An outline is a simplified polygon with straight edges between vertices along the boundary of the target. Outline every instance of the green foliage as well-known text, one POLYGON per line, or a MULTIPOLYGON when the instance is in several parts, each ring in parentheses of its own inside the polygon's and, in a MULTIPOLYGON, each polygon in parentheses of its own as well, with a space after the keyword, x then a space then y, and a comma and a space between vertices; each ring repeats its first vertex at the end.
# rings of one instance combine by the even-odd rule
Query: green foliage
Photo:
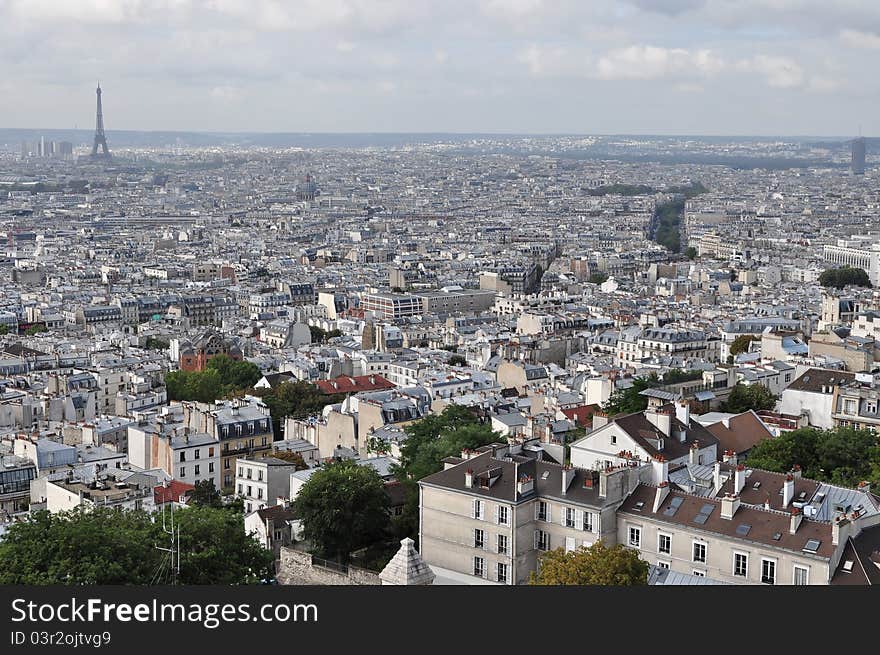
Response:
POLYGON ((686 371, 679 369, 671 369, 663 374, 662 379, 663 384, 674 384, 682 382, 698 380, 702 378, 702 371, 698 370, 692 371, 686 371))
POLYGON ((698 253, 695 247, 690 246, 685 249, 684 253, 686 257, 690 260, 696 259, 698 253))
POLYGON ((876 433, 869 430, 840 427, 832 429, 800 428, 760 442, 750 450, 747 462, 749 467, 787 473, 795 464, 800 466, 805 477, 849 487, 855 487, 864 480, 880 486, 880 447, 876 433))
POLYGON ((343 336, 343 333, 338 327, 326 332, 326 337, 329 341, 329 339, 337 338, 343 336))
POLYGON ((608 274, 603 272, 596 272, 591 274, 589 278, 589 282, 595 284, 601 284, 608 280, 608 274))
POLYGON ((674 253, 680 252, 680 222, 683 218, 685 202, 683 198, 677 197, 667 203, 658 203, 655 208, 654 217, 654 231, 653 240, 674 253))
POLYGON ((863 269, 844 266, 839 268, 825 269, 818 279, 821 286, 841 289, 850 285, 862 287, 871 288, 872 284, 868 275, 863 269))
POLYGON ((538 574, 531 572, 530 585, 587 585, 624 586, 647 585, 649 565, 640 558, 637 552, 620 544, 610 547, 600 540, 588 547, 580 547, 567 553, 562 547, 546 552, 541 556, 538 574))
POLYGON ((667 189, 667 193, 679 194, 683 195, 687 200, 709 191, 700 181, 695 181, 688 185, 672 186, 667 189))
POLYGON ((465 357, 461 355, 456 354, 447 359, 447 364, 451 366, 467 366, 467 361, 465 357))
POLYGON ((4 324, 0 324, 0 336, 8 334, 9 330, 8 325, 4 324))
POLYGON ((731 344, 729 351, 731 355, 736 355, 744 352, 748 352, 752 341, 761 341, 760 335, 743 334, 736 337, 731 344))
POLYGON ((372 467, 358 465, 350 461, 342 461, 327 466, 315 472, 300 490, 292 506, 293 510, 302 521, 304 538, 312 543, 320 556, 347 560, 352 552, 381 540, 386 536, 389 523, 390 498, 385 488, 383 480, 372 467))
POLYGON ((342 402, 345 398, 345 394, 324 395, 317 386, 304 381, 286 381, 271 389, 254 389, 252 394, 261 397, 269 409, 273 424, 275 434, 281 434, 281 421, 286 417, 302 418, 320 413, 326 405, 342 402))
POLYGON ((145 344, 145 349, 150 350, 166 350, 170 347, 170 343, 166 340, 151 336, 146 339, 145 344))
POLYGON ((401 446, 400 465, 393 469, 394 476, 403 486, 406 498, 402 515, 395 518, 395 531, 400 537, 417 535, 419 524, 419 504, 418 480, 443 469, 442 459, 451 456, 460 456, 463 449, 473 449, 498 441, 499 437, 488 425, 480 422, 469 409, 456 405, 449 405, 439 414, 433 414, 406 426, 407 438, 401 446))
POLYGON ((49 330, 44 324, 34 324, 29 327, 25 330, 24 334, 28 336, 33 336, 39 333, 46 332, 49 330))
POLYGON ((628 388, 615 390, 602 407, 603 411, 610 416, 632 413, 645 410, 648 404, 648 398, 639 393, 649 388, 660 386, 660 382, 656 373, 652 373, 648 376, 633 379, 633 385, 628 388))
POLYGON ((325 343, 327 336, 327 332, 318 326, 310 325, 309 327, 311 334, 311 343, 325 343))
POLYGON ((218 355, 208 360, 205 371, 175 371, 166 375, 165 381, 168 395, 171 400, 193 400, 210 403, 218 399, 239 393, 252 387, 261 377, 260 369, 252 363, 244 361, 237 361, 225 355, 218 355))
POLYGON ((719 411, 731 413, 741 413, 750 410, 758 411, 761 410, 770 410, 774 408, 777 398, 770 390, 763 386, 758 384, 748 385, 737 383, 725 402, 721 403, 719 411))
POLYGON ((194 485, 194 489, 190 496, 190 504, 194 506, 199 506, 222 507, 223 505, 221 494, 215 487, 213 480, 209 479, 205 479, 198 482, 194 485))
MULTIPOLYGON (((34 513, 29 520, 11 525, 0 545, 0 583, 41 585, 52 584, 79 585, 110 584, 146 585, 157 582, 170 582, 167 553, 155 549, 156 545, 167 545, 168 537, 158 516, 141 511, 130 511, 99 507, 92 510, 77 509, 54 514, 44 511, 34 513)), ((175 523, 180 529, 181 571, 178 581, 182 584, 250 584, 271 576, 272 554, 244 532, 241 515, 226 508, 194 507, 175 511, 175 523)))
POLYGON ((647 195, 651 195, 656 192, 652 187, 645 185, 619 184, 605 185, 588 190, 588 194, 592 196, 619 195, 628 196, 647 195))

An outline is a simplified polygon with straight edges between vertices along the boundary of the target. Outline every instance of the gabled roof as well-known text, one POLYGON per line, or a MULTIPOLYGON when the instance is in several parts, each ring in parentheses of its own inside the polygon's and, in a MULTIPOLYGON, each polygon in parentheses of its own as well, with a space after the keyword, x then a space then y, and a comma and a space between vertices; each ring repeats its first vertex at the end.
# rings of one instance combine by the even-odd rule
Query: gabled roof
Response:
POLYGON ((773 436, 757 415, 750 410, 732 417, 725 422, 721 421, 706 425, 706 429, 718 439, 719 449, 723 451, 732 450, 739 454, 743 453, 754 447, 757 443, 773 436))
POLYGON ((357 393, 367 391, 374 391, 394 388, 396 385, 380 375, 371 374, 373 375, 353 376, 341 376, 328 380, 324 380, 316 382, 316 386, 326 395, 330 395, 342 393, 357 393))

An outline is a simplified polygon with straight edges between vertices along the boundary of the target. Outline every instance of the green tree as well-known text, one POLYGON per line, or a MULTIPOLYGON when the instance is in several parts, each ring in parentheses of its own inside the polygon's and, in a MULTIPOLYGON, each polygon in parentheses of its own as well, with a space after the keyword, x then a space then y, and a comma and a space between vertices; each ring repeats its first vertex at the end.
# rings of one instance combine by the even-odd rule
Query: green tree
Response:
POLYGON ((258 366, 250 362, 235 360, 223 354, 212 357, 207 363, 206 368, 216 370, 220 376, 221 384, 231 391, 250 388, 260 380, 262 373, 258 366))
POLYGON ((262 398, 270 411, 275 433, 281 434, 281 422, 285 417, 304 418, 321 412, 326 405, 335 404, 341 402, 345 399, 345 394, 326 395, 316 386, 307 382, 298 380, 285 382, 271 389, 254 389, 251 393, 262 398))
POLYGON ((0 336, 8 334, 9 330, 8 325, 4 324, 0 324, 0 336))
POLYGON ((783 433, 778 437, 761 441, 750 450, 748 460, 750 467, 785 473, 796 465, 800 466, 804 475, 809 478, 848 487, 855 487, 864 480, 880 486, 880 447, 875 432, 845 427, 840 427, 828 430, 807 427, 783 433))
POLYGON ((170 347, 170 343, 166 340, 156 337, 151 336, 146 339, 145 344, 145 349, 150 350, 166 350, 170 347))
POLYGON ((309 327, 311 334, 311 343, 325 343, 327 336, 327 332, 318 326, 310 325, 309 327))
POLYGON ((491 430, 488 424, 481 423, 469 409, 461 406, 450 404, 439 414, 430 415, 405 427, 407 438, 401 446, 400 465, 393 468, 394 475, 404 488, 405 502, 401 516, 395 518, 395 532, 402 537, 417 535, 419 526, 419 494, 417 482, 428 475, 443 470, 443 459, 450 456, 460 456, 463 449, 473 449, 499 441, 499 435, 491 430))
POLYGON ((774 408, 777 398, 769 389, 758 384, 750 385, 745 385, 741 383, 737 383, 725 402, 721 403, 719 411, 737 414, 750 410, 758 411, 761 410, 770 410, 774 408))
POLYGON ((194 486, 194 490, 190 493, 190 504, 195 506, 223 507, 222 497, 219 491, 215 486, 213 480, 209 479, 198 481, 194 486))
POLYGON ((736 337, 731 344, 729 351, 731 355, 736 355, 744 352, 748 352, 752 341, 760 341, 761 337, 757 335, 747 334, 743 334, 736 337))
POLYGON ((289 462, 295 465, 295 470, 298 471, 305 470, 309 468, 304 459, 301 453, 288 451, 272 452, 272 457, 289 462))
POLYGON ((648 407, 648 397, 639 394, 644 390, 655 387, 660 386, 660 380, 655 372, 645 377, 638 377, 633 380, 631 387, 615 390, 601 408, 610 416, 621 414, 627 414, 642 411, 648 407))
POLYGON ((601 284, 605 282, 609 277, 607 273, 601 272, 596 272, 591 274, 589 278, 589 282, 595 284, 601 284))
POLYGON ((46 332, 49 330, 44 324, 33 324, 25 330, 25 335, 29 336, 33 336, 39 333, 46 332))
POLYGON ((847 266, 844 267, 827 269, 819 276, 818 280, 821 286, 842 289, 849 285, 862 287, 871 288, 872 284, 868 275, 864 269, 847 266))
POLYGON ((312 543, 320 556, 347 561, 353 551, 369 546, 385 538, 389 524, 389 511, 390 499, 382 479, 372 467, 358 465, 350 461, 342 461, 327 466, 315 472, 302 487, 291 507, 302 521, 304 538, 312 543))
POLYGON ((467 366, 467 361, 465 357, 457 354, 450 356, 446 363, 451 366, 467 366))
POLYGON ((637 552, 622 545, 606 546, 601 539, 589 547, 582 547, 566 552, 562 547, 541 555, 539 572, 530 574, 530 585, 586 585, 625 586, 646 585, 649 567, 646 561, 640 559, 637 552))
POLYGON ((696 259, 698 253, 695 247, 690 246, 685 249, 684 253, 686 257, 690 260, 696 259))
MULTIPOLYGON (((144 512, 98 507, 91 510, 79 509, 52 514, 44 510, 32 514, 27 521, 11 524, 0 544, 0 583, 40 585, 53 584, 77 585, 114 584, 146 585, 158 582, 170 582, 167 554, 155 547, 168 545, 168 538, 157 515, 144 512)), ((181 572, 178 581, 182 584, 242 584, 255 583, 271 575, 272 555, 244 531, 241 515, 229 509, 204 506, 175 510, 175 526, 180 528, 181 572)))

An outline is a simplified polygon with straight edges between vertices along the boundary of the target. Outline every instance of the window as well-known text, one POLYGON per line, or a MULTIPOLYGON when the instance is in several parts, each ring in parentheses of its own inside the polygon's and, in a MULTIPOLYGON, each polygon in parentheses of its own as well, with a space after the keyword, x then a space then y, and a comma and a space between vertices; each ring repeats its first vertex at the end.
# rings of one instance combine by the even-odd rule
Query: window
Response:
POLYGON ((485 547, 484 535, 484 531, 480 529, 474 529, 474 547, 482 549, 485 547))
POLYGON ((565 527, 574 528, 576 521, 576 511, 572 508, 565 508, 565 512, 564 523, 565 527))
POLYGON ((613 432, 610 437, 610 442, 612 445, 616 445, 617 443, 617 438, 615 434, 613 432))
POLYGON ((196 449, 194 452, 194 459, 200 459, 200 449, 196 449))
POLYGON ((705 571, 697 569, 694 569, 691 574, 697 577, 706 577, 706 575, 705 571))
POLYGON ((664 534, 658 534, 658 552, 660 553, 671 554, 671 536, 664 534))
POLYGON ((638 527, 629 526, 629 545, 640 549, 641 541, 641 529, 638 527))
POLYGON ((183 478, 186 476, 186 471, 185 467, 181 467, 180 470, 180 477, 183 478))
POLYGON ((507 563, 497 563, 497 581, 502 583, 506 583, 508 579, 507 568, 507 563))
POLYGON ((664 569, 668 569, 671 567, 670 566, 669 562, 662 561, 658 561, 657 564, 658 568, 664 569))
POLYGON ((247 488, 247 494, 248 496, 252 496, 252 486, 248 485, 247 488))
POLYGON ((472 516, 474 519, 483 520, 483 501, 475 499, 473 502, 473 512, 472 516))
POLYGON ((747 577, 748 573, 748 556, 743 553, 734 553, 734 560, 733 575, 740 577, 747 577))
POLYGON ((536 512, 535 516, 536 520, 549 521, 549 517, 548 504, 544 501, 539 501, 536 505, 536 512))
POLYGON ((508 554, 508 536, 500 534, 497 537, 497 552, 500 554, 508 554))
POLYGON ((535 547, 537 550, 546 551, 550 550, 550 535, 546 532, 539 530, 535 530, 535 547))
POLYGON ((588 511, 584 511, 582 519, 582 530, 593 532, 593 513, 588 511))
POLYGON ((242 477, 244 476, 243 469, 242 467, 238 467, 238 477, 242 477))
POLYGON ((762 569, 761 582, 767 584, 775 585, 775 572, 776 564, 775 560, 762 559, 762 569))
POLYGON ((200 475, 200 465, 195 465, 195 469, 194 474, 196 475, 200 475))
POLYGON ((262 488, 258 488, 257 492, 257 497, 258 499, 262 499, 263 497, 263 490, 262 488))
POLYGON ((478 577, 484 577, 484 559, 481 557, 474 557, 474 575, 478 577))
POLYGON ((506 506, 498 506, 496 516, 498 524, 503 525, 509 525, 509 508, 506 506))
POLYGON ((706 563, 706 544, 702 542, 693 542, 693 561, 697 562, 706 563))
POLYGON ((258 471, 258 481, 262 481, 263 479, 263 470, 261 469, 259 470, 258 471))
POLYGON ((807 567, 796 565, 794 565, 793 574, 793 585, 809 585, 808 578, 809 570, 807 567))
POLYGON ((209 464, 209 473, 213 473, 214 471, 214 463, 212 462, 210 463, 209 464))
POLYGON ((246 471, 246 475, 247 479, 252 479, 252 469, 248 468, 246 471))
POLYGON ((240 482, 237 487, 238 494, 242 494, 243 492, 243 486, 240 482))
POLYGON ((224 460, 224 469, 230 469, 231 467, 231 460, 227 459, 228 460, 224 460))
POLYGON ((210 447, 208 452, 208 456, 211 457, 215 456, 214 455, 214 447, 210 447))
POLYGON ((186 460, 186 453, 185 451, 181 451, 180 454, 180 462, 185 462, 186 460))

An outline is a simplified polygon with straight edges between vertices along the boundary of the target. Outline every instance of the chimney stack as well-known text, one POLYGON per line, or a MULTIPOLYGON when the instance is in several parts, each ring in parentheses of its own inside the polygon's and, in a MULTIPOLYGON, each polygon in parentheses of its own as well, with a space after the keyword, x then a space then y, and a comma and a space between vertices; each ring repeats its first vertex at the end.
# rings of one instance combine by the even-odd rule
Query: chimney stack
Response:
POLYGON ((595 430, 608 424, 609 420, 607 414, 601 411, 596 411, 592 416, 592 430, 595 430))
POLYGON ((473 484, 473 469, 467 469, 465 476, 465 484, 466 488, 472 488, 473 484))
POLYGON ((696 466, 699 462, 699 441, 694 441, 691 445, 689 452, 689 463, 696 466))
POLYGON ((658 455, 652 462, 652 470, 653 484, 658 487, 668 482, 668 478, 669 464, 662 455, 658 455))
POLYGON ((740 499, 738 495, 728 493, 722 498, 721 505, 721 518, 729 520, 733 518, 740 505, 740 499))
POLYGON ((722 485, 721 470, 721 462, 715 461, 713 469, 713 488, 716 494, 720 489, 722 485))
POLYGON ((723 454, 723 462, 728 463, 733 466, 737 466, 738 458, 736 452, 733 450, 725 450, 723 454))
POLYGON ((846 540, 848 533, 848 529, 845 527, 849 525, 849 520, 843 515, 838 515, 832 522, 832 545, 838 546, 842 539, 846 540))
POLYGON ((682 399, 675 403, 675 411, 677 420, 685 425, 685 427, 689 427, 690 413, 690 407, 688 402, 682 399))
POLYGON ((741 464, 736 466, 734 480, 735 478, 734 488, 734 492, 737 494, 741 493, 745 485, 745 467, 741 464))
POLYGON ((657 512, 662 504, 664 502, 670 491, 668 482, 664 482, 658 486, 655 493, 655 497, 653 506, 652 510, 654 514, 657 512))
POLYGON ((575 476, 575 470, 571 465, 563 467, 562 472, 562 494, 565 495, 575 476))
POLYGON ((787 474, 783 486, 783 507, 788 507, 790 504, 794 496, 794 479, 791 474, 787 474))
POLYGON ((647 420, 653 424, 663 435, 667 437, 671 436, 671 432, 672 410, 662 408, 646 410, 644 414, 647 420))
POLYGON ((791 510, 790 524, 790 528, 789 530, 790 534, 795 534, 803 519, 803 514, 799 508, 796 507, 791 510))
POLYGON ((871 485, 869 481, 861 481, 858 486, 858 490, 864 492, 864 493, 869 494, 871 489, 871 485))
POLYGON ((797 464, 794 464, 790 472, 793 477, 796 478, 800 478, 802 477, 802 473, 801 466, 797 464))

